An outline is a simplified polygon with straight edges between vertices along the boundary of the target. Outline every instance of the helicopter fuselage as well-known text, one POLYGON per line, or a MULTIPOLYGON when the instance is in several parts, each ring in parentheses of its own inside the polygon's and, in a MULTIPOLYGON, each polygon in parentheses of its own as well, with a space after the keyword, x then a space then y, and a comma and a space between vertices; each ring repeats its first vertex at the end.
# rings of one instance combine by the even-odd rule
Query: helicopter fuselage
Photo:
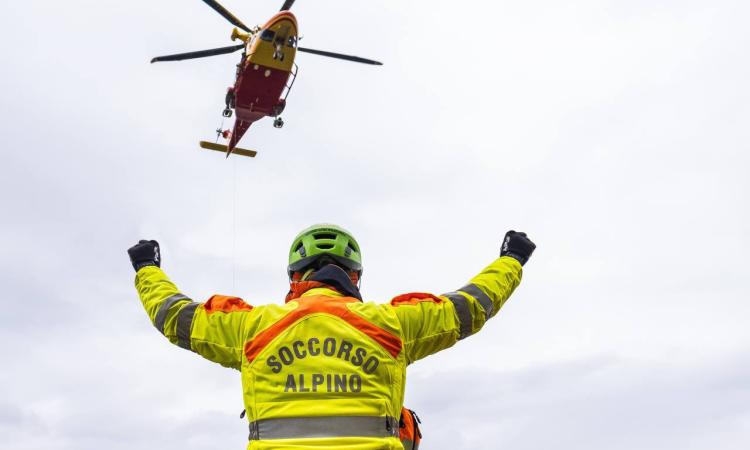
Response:
POLYGON ((233 149, 252 123, 266 116, 277 117, 285 108, 285 96, 296 72, 294 63, 298 37, 297 18, 289 11, 281 11, 274 16, 247 40, 246 48, 238 65, 235 85, 230 89, 231 101, 228 106, 234 108, 236 119, 228 147, 233 149))

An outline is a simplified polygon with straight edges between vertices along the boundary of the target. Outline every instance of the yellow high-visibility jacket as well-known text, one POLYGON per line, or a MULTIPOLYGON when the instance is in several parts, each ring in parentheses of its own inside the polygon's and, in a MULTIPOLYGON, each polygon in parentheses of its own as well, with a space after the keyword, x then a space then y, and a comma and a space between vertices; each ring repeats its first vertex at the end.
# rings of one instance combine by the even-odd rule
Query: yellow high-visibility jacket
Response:
POLYGON ((144 306, 155 327, 174 344, 197 353, 207 359, 241 371, 244 401, 250 425, 249 449, 308 449, 317 448, 363 450, 388 449, 403 450, 399 439, 398 420, 403 402, 406 366, 418 360, 448 347, 480 330, 486 321, 497 313, 519 283, 522 275, 521 265, 512 257, 501 257, 485 268, 466 285, 456 291, 438 296, 422 292, 400 295, 387 304, 378 304, 344 296, 332 288, 316 282, 294 282, 287 304, 252 306, 235 297, 214 296, 204 303, 196 303, 181 293, 159 267, 147 266, 137 272, 135 283, 144 306))

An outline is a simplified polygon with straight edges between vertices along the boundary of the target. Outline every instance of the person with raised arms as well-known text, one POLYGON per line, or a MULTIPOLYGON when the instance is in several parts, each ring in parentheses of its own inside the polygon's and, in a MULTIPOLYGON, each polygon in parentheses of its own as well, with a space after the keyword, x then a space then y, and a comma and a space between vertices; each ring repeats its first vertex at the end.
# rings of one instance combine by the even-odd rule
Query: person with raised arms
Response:
POLYGON ((507 231, 498 257, 458 290, 440 295, 423 292, 400 294, 385 304, 363 301, 359 288, 362 272, 362 259, 359 245, 350 233, 337 225, 317 224, 302 231, 291 244, 288 263, 290 289, 284 304, 252 305, 234 296, 215 295, 203 303, 194 302, 177 288, 162 270, 159 243, 146 239, 127 250, 136 273, 135 286, 154 326, 172 343, 196 353, 209 360, 241 371, 244 399, 250 430, 248 449, 414 449, 419 440, 416 416, 403 405, 407 365, 447 348, 479 331, 489 319, 495 316, 521 281, 522 268, 537 246, 523 233, 507 231))

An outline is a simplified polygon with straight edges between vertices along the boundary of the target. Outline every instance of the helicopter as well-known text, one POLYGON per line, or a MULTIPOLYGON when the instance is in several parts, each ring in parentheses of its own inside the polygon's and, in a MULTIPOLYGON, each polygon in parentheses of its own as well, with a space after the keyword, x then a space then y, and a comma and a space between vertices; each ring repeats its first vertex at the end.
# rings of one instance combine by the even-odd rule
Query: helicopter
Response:
POLYGON ((199 145, 205 149, 225 152, 227 158, 232 153, 253 158, 258 152, 237 147, 240 140, 253 123, 267 116, 274 118, 273 127, 282 128, 285 123, 280 115, 285 110, 287 98, 297 76, 298 68, 294 61, 297 51, 301 52, 372 65, 382 65, 382 62, 355 56, 307 48, 298 46, 299 38, 296 18, 290 9, 296 0, 285 0, 280 10, 262 26, 249 27, 215 0, 202 0, 234 26, 230 36, 233 41, 240 40, 241 44, 211 49, 155 57, 150 62, 177 61, 227 54, 243 50, 240 61, 237 65, 234 85, 228 88, 225 98, 225 107, 222 112, 223 117, 228 118, 236 114, 233 130, 216 129, 217 138, 229 139, 227 145, 202 140, 199 145))

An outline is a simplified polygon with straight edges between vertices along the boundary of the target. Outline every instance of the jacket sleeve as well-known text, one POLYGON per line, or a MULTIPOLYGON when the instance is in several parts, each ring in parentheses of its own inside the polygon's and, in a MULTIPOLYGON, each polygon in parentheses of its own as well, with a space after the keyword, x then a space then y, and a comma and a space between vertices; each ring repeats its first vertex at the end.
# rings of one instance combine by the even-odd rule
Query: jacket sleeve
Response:
POLYGON ((237 297, 214 296, 205 303, 197 303, 181 293, 161 269, 153 266, 147 266, 138 271, 135 281, 135 285, 145 309, 154 325, 171 343, 199 354, 205 358, 224 366, 239 369, 241 365, 244 342, 247 335, 250 315, 255 315, 252 307, 237 297))
POLYGON ((406 294, 392 299, 391 304, 400 322, 407 360, 411 363, 451 346, 457 342, 479 331, 488 320, 496 315, 521 281, 522 269, 518 261, 510 257, 500 257, 471 279, 467 285, 455 291, 438 296, 422 293, 406 294))

